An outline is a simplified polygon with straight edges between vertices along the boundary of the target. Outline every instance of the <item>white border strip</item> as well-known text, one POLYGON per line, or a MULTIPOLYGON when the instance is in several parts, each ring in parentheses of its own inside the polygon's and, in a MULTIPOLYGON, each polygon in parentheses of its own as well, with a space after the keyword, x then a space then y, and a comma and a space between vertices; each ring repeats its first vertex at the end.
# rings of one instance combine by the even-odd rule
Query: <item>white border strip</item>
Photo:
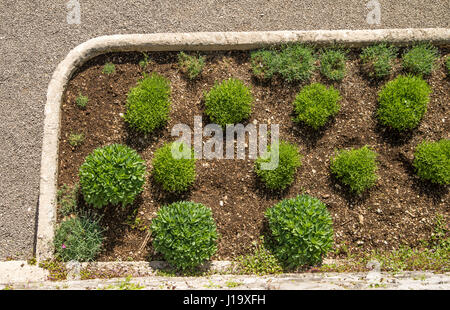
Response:
POLYGON ((57 66, 48 87, 45 114, 42 152, 41 161, 40 186, 36 243, 36 257, 38 261, 53 258, 53 248, 52 244, 56 217, 57 174, 58 168, 58 146, 60 130, 60 108, 63 94, 66 86, 76 69, 90 59, 104 53, 130 51, 167 51, 190 50, 245 50, 258 48, 268 45, 295 42, 313 43, 318 45, 341 44, 351 47, 356 47, 381 42, 388 42, 398 45, 405 45, 420 41, 429 41, 435 45, 450 46, 450 28, 435 28, 433 29, 390 29, 368 30, 334 30, 300 31, 237 32, 170 33, 118 35, 97 37, 79 45, 68 53, 67 57, 57 66))

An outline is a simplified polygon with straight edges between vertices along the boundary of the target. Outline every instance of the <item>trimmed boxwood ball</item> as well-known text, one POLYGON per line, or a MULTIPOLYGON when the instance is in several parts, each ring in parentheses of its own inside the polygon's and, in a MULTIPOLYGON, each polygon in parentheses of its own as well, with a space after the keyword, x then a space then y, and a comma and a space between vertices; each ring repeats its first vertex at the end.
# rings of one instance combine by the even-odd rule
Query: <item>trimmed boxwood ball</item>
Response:
POLYGON ((151 133, 156 129, 162 127, 167 121, 169 117, 170 107, 171 106, 170 97, 171 90, 169 81, 165 78, 157 73, 153 73, 150 77, 146 77, 138 82, 137 86, 131 89, 128 94, 126 106, 126 112, 123 119, 128 123, 130 127, 145 134, 151 133))
POLYGON ((332 172, 338 180, 349 187, 351 191, 359 195, 360 194, 375 184, 378 178, 376 173, 377 169, 377 165, 376 160, 377 154, 367 146, 358 149, 342 150, 338 151, 335 157, 331 159, 330 167, 332 172))
POLYGON ((391 74, 393 62, 397 54, 397 48, 393 46, 389 46, 385 43, 382 43, 364 48, 361 53, 360 57, 362 64, 362 69, 367 76, 371 78, 375 78, 380 79, 387 77, 391 74))
POLYGON ((330 80, 335 81, 339 81, 343 79, 346 73, 346 61, 347 59, 345 51, 329 49, 321 53, 320 60, 320 71, 324 76, 330 80))
POLYGON ((410 130, 417 127, 426 112, 428 103, 430 99, 431 88, 422 78, 415 76, 404 76, 400 75, 394 80, 387 83, 382 89, 379 94, 379 104, 377 114, 379 121, 384 125, 398 131, 410 130))
POLYGON ((278 146, 278 144, 269 146, 265 155, 266 156, 259 157, 255 162, 255 172, 269 190, 282 190, 289 186, 294 180, 295 174, 297 170, 301 165, 301 155, 299 154, 297 146, 281 141, 279 145, 279 159, 278 166, 272 170, 263 170, 261 167, 262 164, 272 162, 269 155, 273 148, 278 146))
POLYGON ((153 161, 153 176, 156 182, 160 184, 165 191, 172 192, 182 192, 187 190, 191 187, 195 180, 196 174, 194 152, 192 148, 190 150, 186 144, 179 142, 172 142, 164 145, 156 151, 153 161), (172 154, 172 149, 181 151, 180 153, 184 152, 187 156, 183 156, 180 158, 175 158, 172 154))
POLYGON ((153 246, 156 251, 162 253, 166 261, 173 266, 183 270, 193 268, 198 266, 215 254, 217 250, 217 242, 218 236, 215 223, 210 209, 201 204, 192 202, 183 201, 164 206, 159 210, 156 217, 152 220, 151 228, 153 239, 153 246))
POLYGON ((438 49, 432 45, 428 43, 422 43, 415 46, 410 49, 404 54, 402 58, 403 64, 403 68, 407 71, 414 74, 421 75, 429 75, 433 71, 436 61, 438 57, 438 49))
POLYGON ((415 167, 418 176, 424 180, 428 180, 434 183, 442 185, 450 185, 450 139, 442 139, 437 142, 424 141, 417 146, 414 156, 413 166, 415 167))
POLYGON ((82 262, 87 261, 93 261, 100 252, 102 247, 102 243, 104 239, 102 226, 101 228, 98 220, 91 216, 85 215, 80 215, 77 217, 68 219, 62 222, 57 226, 54 239, 55 256, 65 262, 73 260, 82 262))
POLYGON ((118 144, 114 144, 104 147, 95 149, 91 154, 87 156, 79 171, 81 189, 84 199, 87 203, 99 208, 109 204, 116 205, 120 203, 123 207, 133 202, 136 196, 142 192, 145 181, 145 176, 146 170, 145 161, 140 157, 136 151, 124 145, 118 144))
POLYGON ((231 78, 219 84, 216 83, 212 89, 207 93, 205 95, 205 104, 206 108, 205 113, 210 117, 211 121, 224 127, 228 124, 236 124, 246 119, 250 116, 252 108, 253 97, 248 87, 244 85, 244 83, 237 79, 231 78))
POLYGON ((294 198, 282 200, 281 202, 266 210, 265 215, 267 217, 271 234, 274 240, 273 251, 279 261, 289 268, 293 268, 305 265, 313 265, 320 264, 323 258, 332 247, 333 241, 333 224, 332 219, 325 205, 319 199, 306 195, 300 195, 294 198))
POLYGON ((341 98, 339 91, 330 86, 328 89, 326 86, 319 83, 314 83, 303 88, 297 95, 294 102, 294 110, 297 116, 295 117, 294 121, 304 123, 313 128, 317 129, 325 125, 328 120, 339 112, 340 108, 339 102, 341 98))

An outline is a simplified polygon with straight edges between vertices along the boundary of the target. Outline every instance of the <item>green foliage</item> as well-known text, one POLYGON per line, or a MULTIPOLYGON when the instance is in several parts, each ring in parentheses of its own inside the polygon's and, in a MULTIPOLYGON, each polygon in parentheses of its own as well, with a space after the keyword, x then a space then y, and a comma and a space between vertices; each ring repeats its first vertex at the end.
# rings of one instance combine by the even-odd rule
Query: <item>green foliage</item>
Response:
POLYGON ((145 52, 141 53, 143 54, 144 58, 139 61, 139 66, 144 69, 150 64, 151 60, 149 56, 145 52))
POLYGON ((78 133, 80 134, 75 133, 71 133, 69 136, 68 140, 69 144, 73 147, 77 147, 84 143, 84 139, 85 137, 83 133, 78 133))
POLYGON ((163 189, 169 192, 182 192, 188 190, 190 186, 194 183, 196 176, 194 152, 193 149, 189 149, 186 144, 178 142, 172 142, 174 143, 166 144, 157 150, 153 160, 153 174, 155 181, 162 185, 163 189), (174 157, 171 150, 180 151, 181 158, 174 157))
POLYGON ((233 124, 238 123, 248 118, 251 114, 253 97, 250 90, 242 81, 232 78, 228 79, 219 84, 216 83, 214 87, 207 93, 205 93, 205 104, 206 108, 205 113, 210 117, 211 121, 224 127, 228 124, 233 124))
POLYGON ((409 72, 414 74, 426 76, 425 75, 430 75, 434 68, 436 61, 438 57, 438 49, 432 45, 428 43, 422 43, 417 45, 416 45, 403 55, 402 59, 403 63, 403 68, 409 72))
POLYGON ((399 131, 409 130, 415 128, 420 122, 426 112, 431 90, 428 84, 422 78, 414 76, 400 76, 394 80, 387 83, 382 89, 379 94, 379 105, 377 113, 379 121, 384 125, 399 131))
POLYGON ((419 177, 437 184, 446 185, 450 184, 450 139, 442 139, 437 142, 424 141, 417 146, 413 163, 419 177))
POLYGON ((81 188, 85 201, 95 207, 102 207, 110 203, 114 205, 121 204, 123 208, 128 204, 132 203, 137 195, 143 190, 143 186, 145 182, 145 161, 138 155, 136 151, 124 145, 117 144, 113 144, 105 147, 95 149, 91 154, 87 156, 79 171, 81 188))
POLYGON ((381 43, 376 45, 370 46, 363 49, 361 55, 360 53, 360 58, 362 62, 362 68, 365 73, 368 77, 373 78, 381 79, 386 77, 390 75, 392 68, 393 61, 397 54, 398 49, 393 46, 389 46, 385 43, 381 43))
POLYGON ((157 252, 162 253, 167 261, 173 266, 183 270, 187 269, 191 269, 198 266, 211 257, 217 250, 217 244, 218 235, 216 231, 216 225, 212 216, 211 210, 203 205, 192 202, 181 201, 168 205, 164 206, 159 210, 156 218, 152 220, 151 228, 153 239, 153 246, 157 252))
POLYGON ((446 57, 445 64, 446 69, 448 77, 449 75, 450 77, 450 55, 446 57))
POLYGON ((76 99, 76 103, 79 108, 81 109, 85 109, 87 105, 88 101, 89 100, 87 96, 83 96, 80 92, 79 95, 76 99))
POLYGON ((251 66, 253 75, 257 78, 261 80, 267 80, 271 79, 273 75, 277 72, 277 68, 276 63, 277 55, 274 51, 264 50, 260 50, 251 52, 251 66))
POLYGON ((131 89, 128 95, 126 106, 126 112, 124 116, 125 121, 133 128, 145 134, 150 133, 156 129, 161 127, 168 121, 171 103, 170 100, 170 84, 168 80, 157 73, 153 73, 150 77, 146 77, 138 82, 137 86, 131 89))
POLYGON ((294 102, 294 109, 297 115, 293 121, 302 122, 315 129, 317 129, 325 125, 328 120, 339 112, 340 108, 339 102, 341 98, 339 91, 330 86, 328 89, 326 86, 319 83, 314 83, 303 88, 297 95, 294 102))
POLYGON ((237 262, 238 270, 243 274, 253 274, 260 275, 275 274, 282 273, 283 269, 280 265, 277 259, 264 245, 264 240, 262 237, 260 243, 257 243, 254 250, 252 254, 247 255, 238 257, 236 261, 237 262))
POLYGON ((344 150, 338 151, 335 157, 331 159, 330 167, 332 172, 338 180, 349 187, 351 191, 359 195, 367 189, 375 185, 377 178, 377 165, 376 160, 377 154, 367 146, 358 149, 344 150))
POLYGON ((107 62, 104 66, 102 70, 102 73, 109 75, 115 73, 115 65, 113 63, 109 62, 107 62))
POLYGON ((253 74, 257 77, 263 79, 271 79, 274 74, 281 76, 285 80, 289 82, 305 81, 309 80, 315 68, 314 64, 315 62, 314 52, 312 48, 299 44, 290 44, 282 47, 280 51, 272 50, 261 50, 252 52, 251 57, 251 63, 253 74))
POLYGON ((269 227, 275 243, 273 247, 274 254, 280 262, 284 263, 286 267, 293 268, 305 265, 313 265, 320 264, 323 258, 332 247, 333 239, 333 230, 331 217, 327 210, 326 206, 319 199, 306 195, 300 195, 291 199, 285 199, 267 210, 265 214, 269 222, 269 227))
POLYGON ((77 217, 68 219, 60 223, 56 229, 54 241, 55 253, 56 257, 66 262, 73 260, 82 262, 85 261, 93 261, 100 252, 104 238, 103 235, 103 230, 97 219, 92 216, 84 215, 80 215, 77 217))
POLYGON ((178 63, 182 72, 190 79, 192 80, 197 78, 201 73, 203 69, 205 64, 204 59, 205 58, 201 56, 197 57, 189 55, 181 51, 178 55, 178 63))
POLYGON ((79 185, 77 184, 71 187, 70 187, 65 184, 64 183, 57 192, 57 196, 58 212, 63 216, 67 216, 73 214, 77 211, 77 205, 78 203, 77 198, 79 190, 79 185))
POLYGON ((49 272, 48 279, 50 281, 63 281, 67 279, 68 271, 66 268, 64 263, 59 259, 54 259, 52 260, 47 260, 39 262, 39 267, 44 269, 48 271, 49 272))
POLYGON ((343 79, 346 73, 346 63, 347 57, 345 52, 341 50, 328 49, 322 52, 320 58, 320 71, 324 76, 330 80, 335 81, 339 81, 343 79))
POLYGON ((263 156, 258 158, 255 162, 255 171, 258 176, 263 182, 268 189, 275 190, 282 190, 289 186, 294 180, 295 174, 297 170, 301 165, 301 155, 299 154, 297 146, 281 141, 280 143, 268 147, 267 151, 263 156), (269 170, 263 170, 262 166, 263 162, 267 164, 271 162, 270 152, 276 152, 277 146, 278 148, 279 158, 278 165, 275 169, 269 170))

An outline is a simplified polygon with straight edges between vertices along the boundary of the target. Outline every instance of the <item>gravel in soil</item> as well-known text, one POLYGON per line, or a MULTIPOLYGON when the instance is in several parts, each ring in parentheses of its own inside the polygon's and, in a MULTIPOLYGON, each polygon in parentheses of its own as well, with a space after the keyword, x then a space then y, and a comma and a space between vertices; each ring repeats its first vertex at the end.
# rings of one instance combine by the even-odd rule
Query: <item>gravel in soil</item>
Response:
MULTIPOLYGON (((293 185, 283 192, 276 194, 266 191, 256 178, 253 170, 254 160, 197 160, 197 178, 194 186, 186 195, 168 195, 149 177, 143 192, 132 205, 123 210, 119 207, 108 206, 100 212, 103 216, 102 223, 107 228, 105 246, 99 261, 158 259, 162 258, 152 249, 151 240, 146 244, 146 229, 162 205, 183 199, 202 203, 211 208, 220 234, 218 252, 212 259, 229 260, 250 252, 260 235, 267 232, 264 211, 282 199, 306 192, 320 199, 326 204, 333 219, 335 246, 345 245, 352 253, 363 253, 374 249, 391 250, 403 244, 415 247, 420 246, 420 241, 431 237, 435 214, 442 213, 448 221, 450 215, 448 187, 437 186, 418 180, 412 167, 413 152, 417 144, 424 139, 436 140, 449 137, 450 83, 443 68, 443 59, 449 50, 442 50, 438 68, 427 80, 433 89, 427 112, 419 127, 407 134, 399 136, 380 126, 376 120, 377 94, 386 81, 376 82, 369 80, 361 73, 357 50, 350 52, 347 64, 347 75, 341 83, 329 82, 316 70, 311 81, 332 85, 340 91, 342 97, 340 113, 322 131, 314 132, 305 127, 293 123, 293 100, 303 84, 291 84, 275 79, 269 83, 262 83, 252 78, 248 52, 206 52, 206 65, 201 77, 194 81, 188 81, 179 71, 176 52, 148 53, 152 61, 144 70, 139 65, 142 53, 119 53, 102 55, 93 59, 80 68, 69 83, 63 99, 59 156, 59 170, 58 185, 78 183, 78 170, 85 157, 96 148, 113 143, 124 143, 137 150, 146 161, 149 175, 154 151, 167 142, 177 138, 170 136, 170 130, 176 123, 184 123, 193 128, 194 115, 203 115, 203 126, 208 123, 202 102, 203 92, 211 89, 215 82, 231 77, 240 79, 250 86, 255 100, 252 114, 248 122, 263 124, 280 124, 281 139, 297 144, 303 157, 293 185), (124 111, 128 91, 144 73, 159 72, 171 81, 172 109, 168 125, 156 133, 145 137, 129 129, 121 117, 124 111), (368 145, 378 153, 379 177, 377 185, 361 197, 355 197, 330 176, 329 162, 336 149, 364 146, 368 145), (81 146, 73 147, 68 144, 70 133, 83 133, 86 139, 81 146), (86 110, 79 109, 75 102, 80 92, 89 98, 86 110), (102 67, 107 62, 114 62, 117 71, 110 75, 102 74, 102 67)), ((398 59, 389 81, 401 73, 401 65, 398 59)))

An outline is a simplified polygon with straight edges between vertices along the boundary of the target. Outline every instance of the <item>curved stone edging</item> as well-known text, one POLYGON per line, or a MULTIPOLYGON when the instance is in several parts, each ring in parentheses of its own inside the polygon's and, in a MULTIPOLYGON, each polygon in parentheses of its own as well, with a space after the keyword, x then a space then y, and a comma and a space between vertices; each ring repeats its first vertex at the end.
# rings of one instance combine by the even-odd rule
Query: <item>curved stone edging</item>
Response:
POLYGON ((35 255, 38 261, 52 258, 53 254, 52 244, 56 219, 56 207, 58 156, 58 148, 60 129, 60 108, 63 94, 67 84, 75 71, 88 60, 101 54, 112 52, 137 51, 218 50, 248 50, 270 45, 293 42, 313 43, 319 45, 341 44, 350 47, 357 47, 385 41, 398 45, 405 45, 419 41, 429 41, 435 45, 450 46, 450 28, 433 28, 431 29, 388 29, 366 30, 329 30, 305 31, 232 32, 169 33, 119 35, 105 36, 99 37, 86 41, 70 51, 66 57, 57 67, 48 86, 45 112, 43 142, 41 160, 40 185, 35 255))

